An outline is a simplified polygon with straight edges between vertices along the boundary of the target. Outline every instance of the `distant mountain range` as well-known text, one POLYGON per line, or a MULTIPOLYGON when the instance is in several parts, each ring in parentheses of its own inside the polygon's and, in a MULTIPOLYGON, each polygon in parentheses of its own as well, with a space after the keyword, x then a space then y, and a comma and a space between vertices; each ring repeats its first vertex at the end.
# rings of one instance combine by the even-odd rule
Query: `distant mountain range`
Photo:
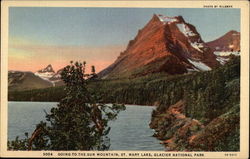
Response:
POLYGON ((217 39, 207 43, 208 47, 212 48, 211 49, 217 57, 216 59, 223 65, 228 61, 230 60, 230 56, 233 55, 239 56, 240 54, 240 33, 236 31, 232 30, 217 39))
POLYGON ((40 77, 45 80, 47 80, 53 83, 59 82, 61 79, 60 73, 61 73, 63 69, 61 69, 56 72, 54 70, 51 64, 48 65, 48 66, 43 69, 39 70, 36 73, 35 71, 35 75, 39 76, 40 77))
POLYGON ((40 77, 35 75, 35 74, 31 72, 13 71, 9 71, 8 74, 8 87, 9 91, 20 90, 38 89, 43 88, 52 87, 53 85, 50 81, 44 80, 44 79, 40 77))
POLYGON ((38 72, 32 73, 34 72, 14 71, 8 71, 8 87, 10 91, 21 90, 25 90, 36 89, 45 88, 63 85, 63 82, 60 77, 61 77, 60 74, 62 70, 63 69, 61 69, 56 72, 53 69, 52 65, 50 63, 48 66, 43 69, 36 71, 38 72))
POLYGON ((49 81, 51 77, 55 74, 55 71, 53 69, 51 64, 49 64, 46 68, 39 70, 36 72, 35 71, 35 75, 36 75, 44 79, 44 80, 48 80, 49 81))
MULTIPOLYGON (((141 29, 133 40, 129 41, 128 45, 125 51, 121 52, 121 53, 113 64, 98 73, 98 77, 103 79, 137 77, 147 75, 153 73, 163 72, 169 75, 191 73, 197 71, 207 71, 225 64, 229 60, 232 55, 240 56, 240 33, 236 31, 230 31, 221 37, 213 41, 205 43, 193 25, 186 22, 185 21, 182 16, 170 17, 162 15, 153 15, 150 21, 141 29)), ((42 88, 63 85, 63 83, 60 78, 61 69, 55 72, 51 64, 48 65, 48 66, 34 73, 30 72, 13 71, 9 71, 9 90, 20 90, 42 88)))

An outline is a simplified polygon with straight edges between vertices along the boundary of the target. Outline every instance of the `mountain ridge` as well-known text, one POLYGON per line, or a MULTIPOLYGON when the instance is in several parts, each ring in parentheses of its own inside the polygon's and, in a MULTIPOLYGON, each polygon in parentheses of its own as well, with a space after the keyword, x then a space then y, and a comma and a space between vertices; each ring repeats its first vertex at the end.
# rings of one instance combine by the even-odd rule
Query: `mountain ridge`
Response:
POLYGON ((168 74, 180 74, 187 73, 192 70, 193 71, 201 70, 197 63, 201 63, 211 69, 219 66, 220 64, 216 61, 216 57, 206 45, 193 25, 186 23, 182 16, 170 17, 159 15, 154 14, 150 21, 141 29, 138 32, 138 33, 133 40, 130 40, 125 51, 121 52, 116 61, 108 67, 99 73, 98 75, 103 78, 130 76, 136 76, 145 75, 151 73, 161 72, 165 72, 168 74))
POLYGON ((232 51, 230 52, 236 51, 240 52, 240 32, 233 30, 231 30, 225 33, 225 34, 214 40, 210 41, 206 43, 213 51, 232 51))
POLYGON ((217 57, 216 59, 223 65, 229 61, 232 55, 236 56, 240 56, 240 32, 238 32, 234 30, 231 30, 226 33, 218 38, 212 41, 206 43, 211 49, 217 57))
POLYGON ((26 71, 9 71, 8 74, 8 87, 9 91, 18 90, 23 90, 38 89, 52 87, 53 85, 52 83, 37 76, 34 73, 26 71))

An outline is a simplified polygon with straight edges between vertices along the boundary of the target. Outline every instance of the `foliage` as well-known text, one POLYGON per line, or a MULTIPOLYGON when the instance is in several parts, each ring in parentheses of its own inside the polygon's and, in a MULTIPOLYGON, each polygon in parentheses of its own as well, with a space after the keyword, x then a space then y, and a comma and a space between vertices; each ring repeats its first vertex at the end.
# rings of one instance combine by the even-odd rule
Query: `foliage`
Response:
POLYGON ((41 89, 37 89, 21 91, 8 91, 8 100, 11 101, 40 101, 55 102, 59 102, 60 100, 60 99, 64 98, 66 93, 65 94, 64 86, 60 86, 58 87, 53 87, 41 89))
POLYGON ((85 63, 71 62, 71 65, 66 66, 61 73, 62 79, 66 85, 64 88, 66 93, 65 97, 61 99, 57 107, 51 109, 51 112, 46 115, 47 123, 43 122, 39 123, 36 128, 31 137, 21 140, 17 137, 15 141, 9 142, 8 147, 11 150, 105 150, 109 148, 110 144, 107 135, 110 131, 110 127, 108 127, 108 122, 115 119, 119 112, 125 109, 125 106, 116 104, 110 105, 106 105, 102 103, 97 103, 98 97, 92 88, 91 93, 87 87, 88 82, 85 78, 85 63))
MULTIPOLYGON (((174 105, 180 100, 184 100, 185 104, 183 115, 188 118, 201 122, 204 126, 195 136, 195 141, 192 137, 192 146, 186 145, 187 150, 212 151, 239 151, 239 134, 240 104, 240 58, 235 56, 229 63, 222 67, 209 71, 196 73, 178 80, 173 80, 165 85, 165 91, 169 93, 164 96, 165 100, 162 100, 156 110, 153 111, 150 126, 156 130, 155 136, 161 139, 169 138, 174 134, 170 134, 171 130, 176 133, 175 127, 170 123, 178 123, 179 121, 168 122, 172 118, 171 114, 166 114, 166 111, 174 105)), ((188 140, 183 141, 179 140, 174 144, 181 147, 174 149, 179 151, 185 144, 188 140)))

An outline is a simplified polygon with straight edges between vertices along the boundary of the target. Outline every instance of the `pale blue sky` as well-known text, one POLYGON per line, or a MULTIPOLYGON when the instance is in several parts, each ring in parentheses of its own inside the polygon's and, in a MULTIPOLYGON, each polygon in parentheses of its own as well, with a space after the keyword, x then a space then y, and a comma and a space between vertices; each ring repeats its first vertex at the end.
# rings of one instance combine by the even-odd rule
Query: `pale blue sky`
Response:
POLYGON ((182 9, 178 8, 174 9, 146 8, 79 8, 29 7, 11 7, 9 11, 9 69, 14 70, 37 71, 51 63, 56 71, 65 66, 72 60, 85 60, 90 65, 95 65, 98 72, 113 63, 118 56, 126 47, 128 41, 134 39, 139 29, 143 28, 150 19, 152 18, 153 14, 161 14, 169 16, 175 16, 182 15, 186 22, 193 24, 201 35, 204 41, 214 40, 227 32, 231 30, 235 30, 240 31, 240 9, 182 9))
POLYGON ((193 8, 173 8, 169 9, 155 8, 89 8, 56 8, 52 7, 48 8, 42 7, 12 7, 9 11, 9 29, 10 37, 19 38, 44 44, 57 45, 74 45, 95 46, 116 45, 127 44, 129 40, 133 39, 137 33, 152 17, 153 13, 173 16, 182 15, 186 22, 193 24, 201 35, 204 41, 208 41, 213 40, 230 30, 235 30, 240 31, 240 9, 213 9, 199 8, 201 9, 193 8))

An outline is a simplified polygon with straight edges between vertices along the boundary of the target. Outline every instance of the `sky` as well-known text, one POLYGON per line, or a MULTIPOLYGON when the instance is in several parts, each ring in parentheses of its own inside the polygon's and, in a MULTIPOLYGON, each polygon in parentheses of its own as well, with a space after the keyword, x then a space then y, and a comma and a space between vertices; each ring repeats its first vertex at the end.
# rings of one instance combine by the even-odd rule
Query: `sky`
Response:
POLYGON ((9 10, 9 57, 8 61, 9 65, 9 70, 13 70, 30 71, 34 72, 45 67, 49 64, 52 64, 53 68, 57 70, 67 65, 71 60, 78 61, 86 61, 88 66, 95 65, 97 73, 114 62, 121 52, 125 50, 128 41, 134 39, 139 29, 143 28, 150 19, 152 18, 153 14, 162 14, 168 16, 176 16, 181 15, 189 23, 194 25, 204 41, 207 42, 216 39, 231 30, 240 31, 240 9, 220 9, 198 8, 85 8, 55 7, 11 7, 9 10))

